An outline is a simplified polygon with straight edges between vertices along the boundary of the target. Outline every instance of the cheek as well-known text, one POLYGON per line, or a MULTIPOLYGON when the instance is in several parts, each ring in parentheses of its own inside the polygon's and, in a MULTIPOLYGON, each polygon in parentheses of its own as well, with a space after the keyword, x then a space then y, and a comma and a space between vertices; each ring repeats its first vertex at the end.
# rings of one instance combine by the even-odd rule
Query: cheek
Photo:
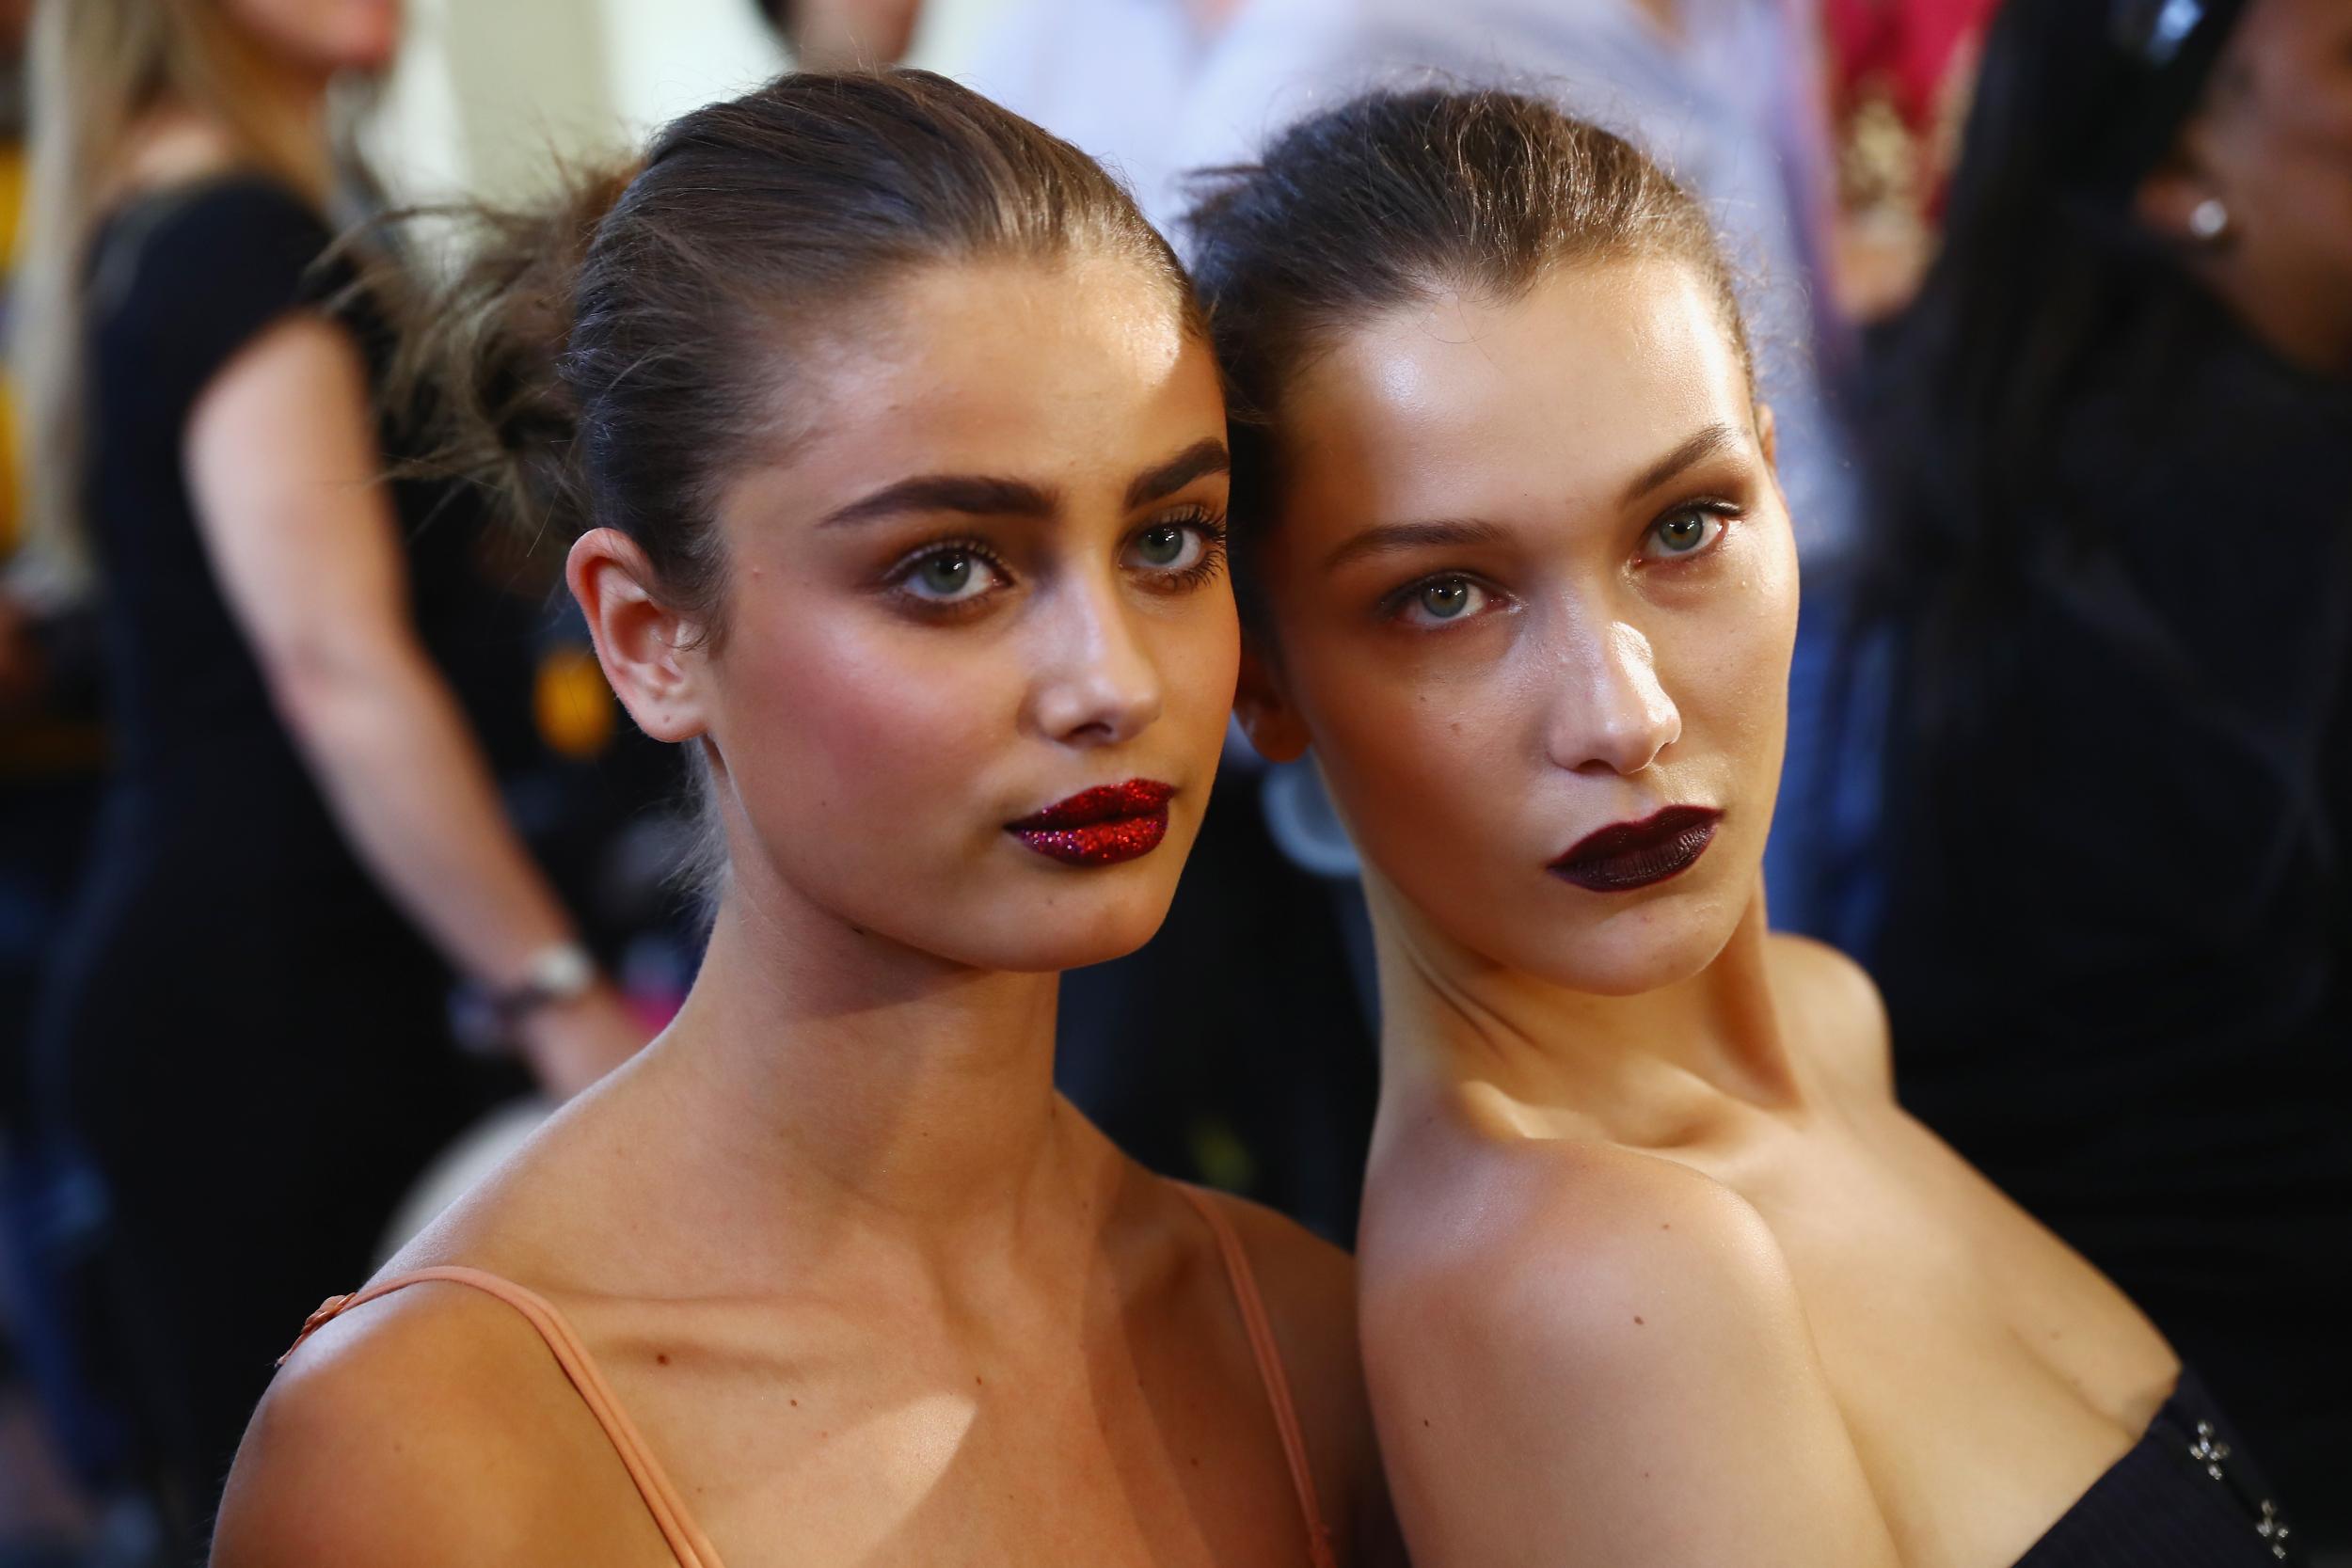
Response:
POLYGON ((952 657, 946 630, 867 626, 835 614, 818 633, 814 624, 763 630, 754 641, 741 622, 726 654, 720 714, 713 727, 740 793, 770 844, 880 847, 939 837, 973 815, 949 800, 955 783, 981 775, 1013 732, 1013 683, 990 678, 998 672, 989 657, 952 657))
POLYGON ((1730 591, 1660 630, 1654 639, 1670 664, 1661 675, 1682 718, 1685 751, 1718 753, 1748 781, 1776 779, 1785 740, 1788 691, 1798 618, 1797 574, 1784 537, 1772 548, 1756 550, 1752 565, 1730 591))
POLYGON ((1366 854, 1396 872, 1403 863, 1434 855, 1455 859, 1517 793, 1497 782, 1521 776, 1525 694, 1510 671, 1469 647, 1434 648, 1422 658, 1407 641, 1368 652, 1366 639, 1305 639, 1289 657, 1298 707, 1335 800, 1366 854))

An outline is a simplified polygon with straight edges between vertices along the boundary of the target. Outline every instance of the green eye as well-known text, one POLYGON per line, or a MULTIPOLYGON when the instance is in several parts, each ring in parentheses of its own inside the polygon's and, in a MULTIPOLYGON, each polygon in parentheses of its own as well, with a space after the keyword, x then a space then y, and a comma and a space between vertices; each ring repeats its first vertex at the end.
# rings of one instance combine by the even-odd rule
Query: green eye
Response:
POLYGON ((1421 607, 1434 619, 1448 620, 1459 617, 1470 604, 1470 584, 1459 578, 1443 579, 1427 584, 1419 593, 1421 607))
POLYGON ((1686 515, 1661 522, 1657 531, 1660 542, 1669 552, 1685 553, 1704 542, 1706 535, 1705 520, 1694 515, 1686 515))
POLYGON ((928 557, 919 563, 914 576, 918 587, 929 595, 945 598, 959 596, 966 591, 974 576, 972 556, 960 552, 943 552, 928 557))
POLYGON ((1137 550, 1142 561, 1150 565, 1165 567, 1175 563, 1184 556, 1186 543, 1185 530, 1172 525, 1163 525, 1146 531, 1137 537, 1137 550))
POLYGON ((1697 507, 1668 515, 1651 525, 1645 538, 1641 553, 1644 558, 1651 561, 1697 556, 1718 542, 1726 526, 1725 515, 1708 508, 1697 507))

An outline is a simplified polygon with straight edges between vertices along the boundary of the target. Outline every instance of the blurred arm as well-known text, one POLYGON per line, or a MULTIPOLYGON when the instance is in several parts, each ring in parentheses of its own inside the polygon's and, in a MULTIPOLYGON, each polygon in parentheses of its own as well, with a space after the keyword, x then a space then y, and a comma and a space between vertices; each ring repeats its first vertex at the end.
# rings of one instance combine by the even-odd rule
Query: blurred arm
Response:
MULTIPOLYGON (((190 416, 184 455, 200 530, 226 597, 259 661, 278 709, 356 851, 387 893, 460 970, 491 987, 512 987, 523 979, 533 955, 574 935, 565 911, 506 819, 484 753, 412 626, 396 520, 380 483, 367 379, 356 346, 342 328, 315 315, 291 315, 257 337, 208 383, 190 416)), ((578 1087, 618 1056, 611 1027, 621 1009, 609 994, 548 1011, 596 1019, 591 1044, 577 1026, 537 1027, 524 1044, 551 1087, 578 1087)))

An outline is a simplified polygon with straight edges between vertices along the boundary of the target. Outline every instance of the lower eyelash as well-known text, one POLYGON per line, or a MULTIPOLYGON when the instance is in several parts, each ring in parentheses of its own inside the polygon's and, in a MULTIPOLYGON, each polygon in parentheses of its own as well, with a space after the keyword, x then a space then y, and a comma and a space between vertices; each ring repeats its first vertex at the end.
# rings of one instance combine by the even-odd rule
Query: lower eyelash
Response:
POLYGON ((1228 525, 1224 519, 1204 514, 1198 516, 1170 519, 1170 524, 1194 530, 1202 537, 1201 559, 1178 572, 1154 574, 1166 592, 1183 592, 1211 583, 1227 569, 1228 562, 1228 525))
POLYGON ((1203 546, 1200 559, 1183 571, 1174 575, 1174 580, 1185 588, 1202 586, 1213 581, 1225 571, 1229 560, 1224 529, 1220 527, 1213 531, 1203 528, 1203 546))

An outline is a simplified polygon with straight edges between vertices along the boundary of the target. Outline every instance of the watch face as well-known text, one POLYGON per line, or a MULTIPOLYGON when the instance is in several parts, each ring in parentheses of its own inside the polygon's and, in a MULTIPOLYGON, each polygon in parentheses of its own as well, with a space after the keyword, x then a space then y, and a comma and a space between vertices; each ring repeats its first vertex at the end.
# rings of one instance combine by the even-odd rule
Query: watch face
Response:
POLYGON ((594 961, 586 950, 576 942, 543 951, 533 961, 531 983, 533 989, 553 1000, 576 996, 589 988, 595 976, 594 961))

